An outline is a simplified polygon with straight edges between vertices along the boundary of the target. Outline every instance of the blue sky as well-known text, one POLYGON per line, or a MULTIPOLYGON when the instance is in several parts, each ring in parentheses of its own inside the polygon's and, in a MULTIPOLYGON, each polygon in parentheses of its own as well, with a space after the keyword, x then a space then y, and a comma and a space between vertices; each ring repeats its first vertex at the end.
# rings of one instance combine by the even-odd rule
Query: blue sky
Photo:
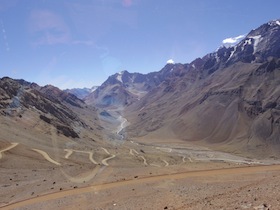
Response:
POLYGON ((280 0, 237 0, 233 1, 221 0, 0 0, 0 77, 6 76, 38 83, 40 85, 52 84, 62 89, 77 87, 90 87, 94 85, 99 85, 106 80, 108 76, 123 70, 145 73, 153 71, 159 71, 170 58, 179 63, 187 63, 210 52, 214 51, 221 45, 224 39, 246 34, 251 30, 268 21, 279 18, 280 0))

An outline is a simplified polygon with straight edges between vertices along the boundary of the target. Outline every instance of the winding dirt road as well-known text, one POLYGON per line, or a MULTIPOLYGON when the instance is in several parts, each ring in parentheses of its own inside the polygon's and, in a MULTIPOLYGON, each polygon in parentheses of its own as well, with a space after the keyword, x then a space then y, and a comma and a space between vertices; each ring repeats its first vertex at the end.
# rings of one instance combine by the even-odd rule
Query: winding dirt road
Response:
POLYGON ((103 149, 109 156, 110 154, 110 153, 107 149, 102 147, 101 149, 103 149))
POLYGON ((137 185, 147 183, 155 182, 170 179, 176 180, 183 179, 193 177, 205 177, 227 175, 238 175, 251 174, 263 172, 274 171, 280 171, 280 165, 275 165, 265 166, 261 166, 241 167, 237 168, 217 169, 209 170, 193 171, 173 174, 152 176, 148 177, 140 177, 136 179, 126 180, 115 182, 96 185, 80 188, 62 191, 44 195, 34 198, 32 198, 7 205, 1 209, 10 209, 26 207, 26 209, 30 205, 62 198, 69 196, 76 195, 93 192, 96 192, 108 189, 125 186, 126 185, 137 185))
MULTIPOLYGON (((69 159, 69 157, 74 153, 72 152, 88 154, 89 155, 89 159, 93 164, 98 165, 98 163, 93 157, 93 152, 89 151, 85 151, 68 149, 64 149, 64 150, 66 153, 64 157, 65 159, 69 159)), ((38 153, 44 157, 47 161, 56 165, 61 166, 61 163, 58 162, 51 158, 48 153, 42 150, 33 148, 32 150, 38 153)), ((108 166, 110 165, 107 162, 107 161, 116 157, 116 155, 111 154, 108 150, 102 147, 102 148, 106 154, 111 155, 111 156, 106 158, 101 161, 103 165, 108 166)), ((4 153, 4 152, 12 149, 18 145, 20 144, 18 143, 10 143, 12 144, 4 149, 0 150, 0 159, 1 159, 3 155, 1 154, 4 153)), ((136 152, 135 149, 134 151, 136 152)))
POLYGON ((41 150, 37 149, 31 149, 34 151, 40 154, 48 161, 56 165, 60 166, 62 165, 58 162, 54 160, 45 152, 41 150))
POLYGON ((114 158, 115 157, 117 156, 115 155, 111 155, 110 157, 106 158, 101 161, 103 165, 108 166, 110 165, 108 164, 107 161, 114 158))
POLYGON ((69 149, 65 149, 63 150, 67 152, 64 158, 67 159, 69 159, 70 156, 73 152, 74 151, 69 149))
MULTIPOLYGON (((147 159, 143 156, 139 155, 139 151, 138 153, 135 149, 131 149, 130 147, 129 152, 129 154, 138 158, 139 158, 143 159, 143 163, 144 165, 148 165, 157 167, 161 167, 162 166, 153 163, 149 164, 147 163, 147 159)), ((169 165, 168 161, 164 160, 161 160, 165 163, 165 167, 168 167, 169 165)))
MULTIPOLYGON (((89 155, 89 159, 93 164, 98 165, 98 162, 97 161, 93 159, 93 152, 87 151, 75 150, 69 149, 65 149, 63 150, 67 152, 65 156, 66 159, 68 159, 73 152, 82 153, 88 154, 89 155)), ((117 156, 116 155, 112 155, 108 150, 102 147, 101 149, 103 149, 106 154, 111 155, 111 156, 106 158, 101 161, 102 164, 106 166, 108 166, 110 165, 106 162, 111 159, 112 159, 117 156)))
POLYGON ((12 144, 8 147, 4 149, 0 150, 0 160, 2 157, 2 153, 11 149, 17 146, 19 144, 17 143, 10 143, 12 144))
POLYGON ((169 165, 169 163, 165 160, 162 161, 165 163, 165 167, 168 167, 169 165))
MULTIPOLYGON (((66 152, 67 150, 68 154, 70 151, 78 153, 82 153, 87 154, 89 155, 89 159, 93 164, 98 165, 98 162, 97 161, 93 159, 93 152, 88 151, 76 150, 69 149, 65 149, 66 152)), ((67 156, 69 157, 71 155, 67 156)))
POLYGON ((146 158, 143 156, 138 156, 143 159, 144 163, 143 161, 144 165, 148 165, 146 158))
POLYGON ((139 153, 134 149, 130 149, 130 150, 129 154, 133 156, 135 156, 134 154, 135 152, 138 156, 139 153))

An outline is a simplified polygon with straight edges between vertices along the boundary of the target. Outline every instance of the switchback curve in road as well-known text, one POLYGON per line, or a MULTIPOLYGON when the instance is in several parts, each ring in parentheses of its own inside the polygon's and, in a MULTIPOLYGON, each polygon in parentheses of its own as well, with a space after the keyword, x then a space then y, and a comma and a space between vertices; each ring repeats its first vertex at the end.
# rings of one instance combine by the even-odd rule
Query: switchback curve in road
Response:
POLYGON ((62 165, 58 162, 54 160, 45 152, 41 150, 37 149, 31 149, 34 151, 40 154, 48 161, 56 165, 60 166, 62 165))
POLYGON ((8 147, 4 149, 0 150, 0 160, 2 157, 2 153, 11 149, 17 146, 19 144, 17 143, 10 143, 12 144, 8 147))
POLYGON ((107 162, 109 160, 117 156, 115 155, 111 155, 111 156, 102 160, 102 164, 106 166, 110 166, 109 165, 107 162))

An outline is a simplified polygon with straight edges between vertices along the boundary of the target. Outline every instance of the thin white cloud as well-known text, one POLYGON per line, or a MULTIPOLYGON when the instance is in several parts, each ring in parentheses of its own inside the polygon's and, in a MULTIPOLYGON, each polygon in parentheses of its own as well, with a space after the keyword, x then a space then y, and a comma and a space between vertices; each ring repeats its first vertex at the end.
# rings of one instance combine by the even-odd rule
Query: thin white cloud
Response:
POLYGON ((222 41, 222 43, 228 45, 232 45, 236 44, 240 41, 246 36, 244 35, 239 35, 239 36, 227 38, 222 41))
POLYGON ((167 62, 167 64, 174 64, 175 62, 174 63, 173 59, 169 59, 167 62))

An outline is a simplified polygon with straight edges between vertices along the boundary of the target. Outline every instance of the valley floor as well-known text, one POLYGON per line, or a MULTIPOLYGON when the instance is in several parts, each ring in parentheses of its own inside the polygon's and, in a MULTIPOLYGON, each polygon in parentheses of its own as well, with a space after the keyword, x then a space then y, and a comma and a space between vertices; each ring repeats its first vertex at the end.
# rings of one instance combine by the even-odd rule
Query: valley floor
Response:
POLYGON ((0 147, 1 177, 0 204, 2 209, 276 209, 280 204, 279 194, 280 178, 279 172, 280 168, 279 162, 274 160, 252 160, 221 152, 217 152, 198 146, 187 145, 179 141, 169 144, 156 140, 154 144, 148 144, 148 141, 134 139, 130 141, 122 141, 117 144, 101 145, 97 148, 71 149, 56 148, 56 151, 30 148, 19 143, 2 142, 0 147))

